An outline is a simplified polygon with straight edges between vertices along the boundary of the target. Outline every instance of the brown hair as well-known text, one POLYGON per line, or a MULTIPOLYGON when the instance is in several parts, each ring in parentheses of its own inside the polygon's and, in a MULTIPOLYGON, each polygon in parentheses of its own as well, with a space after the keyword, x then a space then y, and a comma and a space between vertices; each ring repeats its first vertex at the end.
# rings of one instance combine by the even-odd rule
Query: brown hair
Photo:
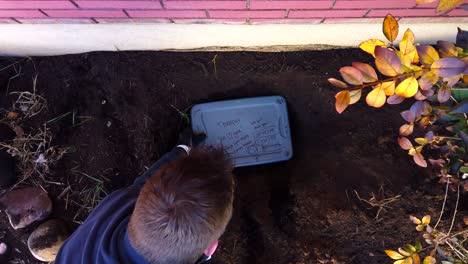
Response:
POLYGON ((190 154, 172 162, 158 170, 143 186, 136 203, 135 208, 130 220, 128 229, 130 241, 135 250, 152 263, 194 263, 212 243, 216 241, 223 233, 232 215, 232 209, 234 186, 231 163, 221 149, 193 149, 190 154))

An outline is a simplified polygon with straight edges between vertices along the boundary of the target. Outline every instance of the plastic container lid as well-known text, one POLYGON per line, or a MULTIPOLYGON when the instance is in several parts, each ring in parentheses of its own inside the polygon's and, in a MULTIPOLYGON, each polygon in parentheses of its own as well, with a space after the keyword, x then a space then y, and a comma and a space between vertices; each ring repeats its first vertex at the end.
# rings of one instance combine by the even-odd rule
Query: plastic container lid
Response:
POLYGON ((291 158, 293 154, 288 117, 286 102, 285 98, 281 96, 269 96, 214 102, 195 105, 191 110, 192 124, 192 128, 195 133, 205 133, 207 137, 203 145, 222 147, 230 156, 234 163, 235 167, 239 167, 269 163, 287 160, 291 158))

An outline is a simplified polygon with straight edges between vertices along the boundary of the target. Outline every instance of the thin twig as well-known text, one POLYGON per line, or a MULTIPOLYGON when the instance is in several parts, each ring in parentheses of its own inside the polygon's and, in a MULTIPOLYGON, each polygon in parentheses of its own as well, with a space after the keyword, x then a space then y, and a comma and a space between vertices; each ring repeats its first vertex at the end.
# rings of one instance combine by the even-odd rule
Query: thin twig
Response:
POLYGON ((445 194, 443 203, 439 218, 437 222, 434 227, 434 229, 435 231, 437 227, 440 222, 444 212, 446 201, 447 199, 449 186, 450 182, 450 178, 448 178, 447 181, 445 194))
POLYGON ((460 192, 460 186, 458 183, 457 188, 457 198, 456 202, 453 216, 452 220, 451 225, 447 234, 447 236, 449 236, 454 225, 455 220, 457 212, 459 200, 460 192))

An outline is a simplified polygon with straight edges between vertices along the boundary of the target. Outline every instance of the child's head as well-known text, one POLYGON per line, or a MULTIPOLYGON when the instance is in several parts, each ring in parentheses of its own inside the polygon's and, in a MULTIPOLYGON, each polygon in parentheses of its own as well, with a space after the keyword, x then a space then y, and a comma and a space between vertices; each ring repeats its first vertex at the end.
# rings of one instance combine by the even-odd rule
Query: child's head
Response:
POLYGON ((224 231, 231 217, 232 211, 234 184, 232 173, 232 166, 222 150, 210 149, 193 149, 190 154, 179 159, 163 167, 147 180, 140 193, 129 224, 129 234, 130 242, 137 252, 153 263, 194 263, 205 251, 215 244, 224 231))

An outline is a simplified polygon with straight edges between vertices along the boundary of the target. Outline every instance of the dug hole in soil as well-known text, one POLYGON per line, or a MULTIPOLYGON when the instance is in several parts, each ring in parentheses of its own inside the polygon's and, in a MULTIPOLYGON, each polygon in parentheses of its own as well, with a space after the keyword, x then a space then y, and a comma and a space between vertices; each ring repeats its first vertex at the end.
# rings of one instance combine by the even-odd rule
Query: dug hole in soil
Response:
MULTIPOLYGON (((47 112, 29 123, 31 127, 73 111, 87 122, 73 126, 70 114, 51 125, 54 145, 72 149, 51 172, 43 186, 54 200, 54 216, 66 220, 73 231, 89 212, 78 198, 84 192, 96 187, 96 182, 83 174, 104 181, 104 191, 97 190, 99 199, 112 191, 127 185, 176 143, 178 134, 187 123, 178 111, 188 111, 193 104, 228 99, 282 94, 287 100, 295 156, 289 161, 234 170, 237 181, 234 215, 211 263, 393 263, 382 251, 414 242, 419 235, 408 219, 409 215, 438 217, 445 190, 426 170, 417 167, 396 142, 398 127, 404 123, 399 113, 409 105, 389 106, 379 109, 367 107, 363 99, 340 115, 334 110, 334 94, 338 91, 327 83, 327 78, 338 76, 338 69, 355 61, 372 62, 371 57, 356 49, 338 49, 333 50, 281 53, 233 52, 229 53, 115 52, 105 52, 26 59, 0 72, 1 107, 8 109, 16 98, 6 92, 32 90, 32 78, 37 75, 37 92, 47 100, 47 112), (358 199, 356 192, 363 199, 371 199, 371 192, 383 198, 399 197, 377 215, 378 209, 358 199), (72 189, 60 199, 56 199, 68 185, 72 189)), ((0 229, 6 242, 14 249, 12 259, 16 263, 38 263, 28 252, 25 242, 32 229, 13 231, 3 213, 0 218, 0 229)), ((442 225, 450 222, 455 196, 451 194, 442 225)), ((466 199, 461 199, 460 215, 466 214, 466 199)), ((3 58, 0 66, 8 65, 19 59, 3 58)))

